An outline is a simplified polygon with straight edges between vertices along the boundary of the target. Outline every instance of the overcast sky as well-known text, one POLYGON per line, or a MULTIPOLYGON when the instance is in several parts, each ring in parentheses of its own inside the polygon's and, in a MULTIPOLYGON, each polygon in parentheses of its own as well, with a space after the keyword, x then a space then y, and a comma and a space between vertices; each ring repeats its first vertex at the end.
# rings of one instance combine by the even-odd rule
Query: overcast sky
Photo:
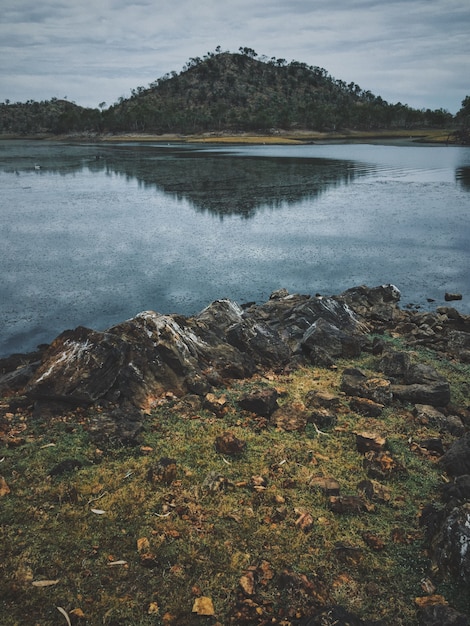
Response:
POLYGON ((136 0, 0 0, 0 102, 35 100, 66 97, 80 105, 95 107, 104 102, 109 106, 138 86, 145 86, 170 71, 180 71, 189 57, 201 57, 218 46, 233 53, 246 46, 263 55, 297 61, 324 68, 335 78, 355 83, 392 103, 401 102, 415 108, 446 109, 453 113, 460 109, 463 98, 470 93, 470 0, 136 0))

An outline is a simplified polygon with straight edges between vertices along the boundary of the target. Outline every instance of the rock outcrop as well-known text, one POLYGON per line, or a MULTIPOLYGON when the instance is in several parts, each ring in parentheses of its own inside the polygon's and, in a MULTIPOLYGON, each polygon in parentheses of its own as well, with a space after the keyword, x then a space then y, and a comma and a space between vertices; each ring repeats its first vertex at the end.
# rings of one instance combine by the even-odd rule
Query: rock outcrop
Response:
MULTIPOLYGON (((48 346, 33 355, 19 355, 0 361, 0 391, 4 393, 21 392, 35 403, 56 402, 77 406, 108 402, 118 405, 130 405, 147 412, 157 399, 168 392, 181 397, 189 393, 204 396, 230 380, 245 378, 266 370, 281 371, 303 364, 330 366, 340 358, 352 358, 366 351, 378 354, 385 349, 382 341, 370 336, 385 331, 404 338, 409 344, 431 346, 466 361, 470 353, 470 316, 463 316, 453 309, 444 307, 434 314, 403 311, 398 306, 400 293, 392 284, 371 288, 363 286, 351 289, 336 297, 293 295, 284 290, 275 291, 266 303, 243 308, 228 299, 215 301, 195 316, 165 315, 147 311, 101 332, 82 327, 63 332, 48 346)), ((353 397, 353 402, 373 401, 375 414, 394 400, 443 407, 450 401, 449 384, 431 368, 413 364, 407 354, 387 352, 382 357, 383 379, 362 380, 360 375, 344 374, 344 391, 353 397)))

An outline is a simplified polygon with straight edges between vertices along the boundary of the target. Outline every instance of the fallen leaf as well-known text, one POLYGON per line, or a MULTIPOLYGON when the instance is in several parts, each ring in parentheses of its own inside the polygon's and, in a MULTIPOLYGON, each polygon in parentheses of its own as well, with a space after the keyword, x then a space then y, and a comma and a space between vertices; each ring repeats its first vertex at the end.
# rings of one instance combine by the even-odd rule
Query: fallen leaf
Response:
POLYGON ((142 537, 137 540, 137 550, 140 554, 140 552, 149 551, 150 547, 150 543, 147 537, 142 537))
POLYGON ((208 597, 201 596, 201 597, 195 599, 192 610, 193 613, 200 615, 207 616, 211 616, 215 614, 215 612, 212 600, 208 597))
POLYGON ((32 585, 36 587, 44 587, 53 586, 59 583, 59 579, 56 580, 42 580, 34 581, 33 580, 32 585))
POLYGON ((419 608, 423 608, 427 606, 443 605, 447 605, 448 603, 442 595, 430 595, 432 596, 418 597, 415 598, 415 603, 419 608))
POLYGON ((85 615, 82 609, 78 608, 76 608, 71 611, 70 610, 70 614, 80 619, 85 619, 85 615))
POLYGON ((10 489, 4 478, 1 475, 0 478, 0 497, 4 496, 10 493, 10 489))
POLYGON ((295 522, 298 527, 305 532, 308 532, 312 527, 314 523, 313 517, 312 517, 310 513, 306 512, 299 512, 299 517, 295 522))
POLYGON ((253 595, 255 590, 255 584, 253 572, 249 571, 245 573, 247 574, 242 575, 239 581, 240 585, 244 592, 248 595, 253 595))
POLYGON ((101 509, 91 509, 91 512, 98 515, 102 515, 106 513, 106 511, 101 509))
POLYGON ((72 626, 70 619, 66 611, 61 607, 56 607, 59 612, 64 616, 67 622, 68 626, 72 626))
POLYGON ((426 594, 431 595, 435 593, 436 589, 436 588, 433 583, 429 578, 425 578, 421 580, 421 587, 426 594))
POLYGON ((160 608, 157 602, 151 602, 149 605, 147 613, 150 615, 155 615, 159 614, 160 608))

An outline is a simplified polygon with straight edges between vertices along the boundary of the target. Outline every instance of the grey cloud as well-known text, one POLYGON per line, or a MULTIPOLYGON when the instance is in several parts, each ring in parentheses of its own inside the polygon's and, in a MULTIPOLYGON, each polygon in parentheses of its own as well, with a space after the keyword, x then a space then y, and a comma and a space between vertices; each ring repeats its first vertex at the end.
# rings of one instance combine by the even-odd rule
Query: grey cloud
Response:
POLYGON ((189 58, 203 55, 217 46, 233 51, 244 45, 253 48, 260 54, 296 60, 323 67, 339 80, 353 81, 392 102, 402 101, 414 106, 457 110, 465 94, 462 77, 468 74, 470 14, 466 0, 388 0, 290 0, 288 4, 283 0, 231 0, 223 4, 218 0, 160 0, 156 2, 149 0, 84 0, 80 3, 70 3, 63 0, 44 0, 40 3, 29 0, 3 0, 3 12, 0 27, 0 53, 2 60, 0 71, 0 99, 37 99, 37 83, 28 79, 32 75, 42 76, 41 93, 48 89, 51 97, 57 90, 58 77, 68 83, 67 75, 73 73, 83 78, 76 102, 94 107, 102 100, 111 102, 140 84, 146 84, 171 70, 179 71, 189 58), (124 93, 121 85, 128 80, 124 93))

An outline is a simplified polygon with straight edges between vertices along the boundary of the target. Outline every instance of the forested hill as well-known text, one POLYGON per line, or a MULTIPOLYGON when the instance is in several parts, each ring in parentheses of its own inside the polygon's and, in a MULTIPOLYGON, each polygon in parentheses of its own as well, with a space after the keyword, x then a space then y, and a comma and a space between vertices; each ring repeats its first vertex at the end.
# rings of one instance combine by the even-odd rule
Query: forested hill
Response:
POLYGON ((172 72, 156 80, 147 87, 136 87, 129 98, 122 97, 108 109, 103 102, 100 109, 87 109, 65 100, 53 99, 45 102, 9 103, 0 104, 0 133, 28 133, 43 132, 62 133, 85 132, 103 133, 126 132, 179 133, 187 134, 209 131, 269 131, 273 129, 295 130, 300 129, 327 131, 346 129, 360 130, 446 127, 459 120, 445 110, 413 109, 402 103, 391 104, 352 82, 347 84, 330 76, 325 69, 300 62, 259 56, 251 48, 240 48, 238 53, 223 52, 218 47, 215 52, 209 52, 202 58, 191 58, 180 73, 172 72))
POLYGON ((390 105, 381 98, 361 89, 357 84, 334 79, 323 69, 295 61, 288 63, 283 59, 258 57, 253 50, 245 48, 238 53, 210 53, 203 58, 192 58, 180 74, 169 74, 156 81, 148 89, 137 88, 130 99, 123 100, 106 111, 106 126, 116 130, 131 129, 135 131, 152 130, 160 132, 188 132, 214 130, 265 130, 273 128, 292 129, 333 130, 341 128, 377 128, 410 127, 414 125, 445 125, 453 117, 445 111, 416 111, 402 104, 390 105))

